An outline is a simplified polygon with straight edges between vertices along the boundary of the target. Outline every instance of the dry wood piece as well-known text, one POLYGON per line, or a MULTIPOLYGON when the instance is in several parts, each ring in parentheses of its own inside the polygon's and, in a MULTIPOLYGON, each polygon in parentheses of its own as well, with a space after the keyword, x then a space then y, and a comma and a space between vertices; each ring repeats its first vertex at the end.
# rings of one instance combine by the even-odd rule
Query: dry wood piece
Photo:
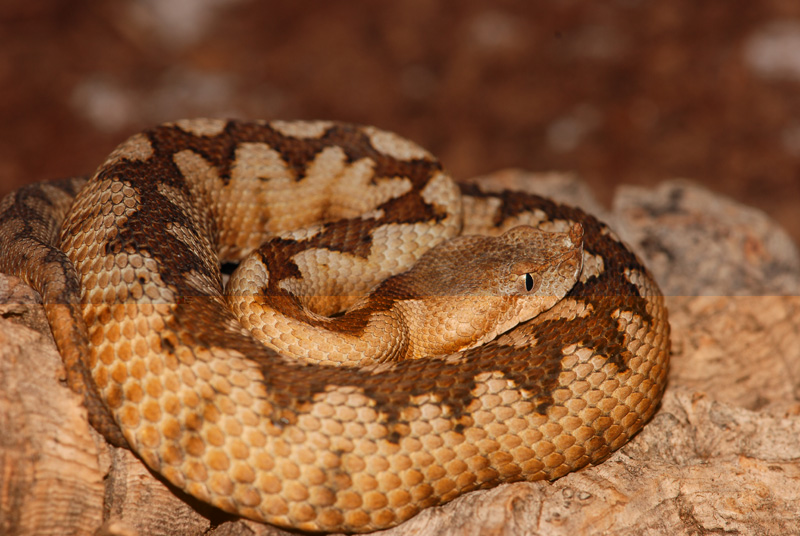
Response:
POLYGON ((17 279, 0 277, 0 534, 85 534, 93 532, 102 523, 105 461, 101 454, 105 448, 103 440, 90 428, 80 399, 60 382, 63 370, 41 306, 36 303, 38 296, 17 279))
MULTIPOLYGON (((569 534, 692 534, 718 532, 742 534, 788 534, 800 531, 800 287, 800 256, 788 236, 764 215, 685 182, 669 182, 654 190, 629 187, 619 189, 612 212, 603 214, 584 185, 572 177, 504 171, 477 180, 530 190, 580 205, 604 219, 640 253, 667 295, 673 334, 673 354, 670 382, 660 410, 643 432, 604 463, 569 475, 555 482, 520 483, 466 495, 441 508, 428 509, 406 523, 381 534, 569 534)), ((236 519, 182 496, 153 476, 130 452, 109 447, 90 428, 78 399, 62 384, 60 362, 35 294, 16 279, 0 277, 0 534, 289 534, 272 527, 236 519)))

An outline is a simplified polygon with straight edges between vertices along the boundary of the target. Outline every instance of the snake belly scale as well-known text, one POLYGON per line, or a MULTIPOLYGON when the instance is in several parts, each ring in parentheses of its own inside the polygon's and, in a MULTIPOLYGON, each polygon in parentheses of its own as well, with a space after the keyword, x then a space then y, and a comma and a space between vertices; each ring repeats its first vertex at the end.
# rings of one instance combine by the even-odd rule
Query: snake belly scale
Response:
MULTIPOLYGON (((93 423, 115 444, 128 444, 148 466, 185 491, 224 510, 256 520, 303 530, 363 532, 397 525, 427 507, 442 504, 466 492, 512 481, 554 479, 591 463, 599 463, 627 441, 652 416, 664 391, 669 358, 669 326, 663 298, 647 269, 605 224, 579 210, 528 193, 457 185, 433 157, 413 143, 376 128, 325 122, 254 122, 201 119, 162 125, 135 135, 118 147, 92 178, 46 183, 21 189, 0 201, 0 270, 20 276, 40 292, 73 389, 83 394, 93 423), (580 243, 578 269, 568 288, 533 316, 496 330, 488 340, 429 357, 416 356, 358 366, 344 358, 330 362, 321 354, 298 360, 257 340, 226 306, 220 265, 252 258, 265 241, 273 245, 263 279, 279 293, 298 286, 319 266, 329 273, 303 303, 316 319, 360 302, 353 321, 335 320, 340 331, 358 335, 372 319, 367 293, 385 279, 410 270, 427 251, 457 235, 501 235, 521 225, 580 243), (331 303, 316 297, 343 293, 331 303)), ((522 288, 534 288, 530 274, 519 274, 522 288)))

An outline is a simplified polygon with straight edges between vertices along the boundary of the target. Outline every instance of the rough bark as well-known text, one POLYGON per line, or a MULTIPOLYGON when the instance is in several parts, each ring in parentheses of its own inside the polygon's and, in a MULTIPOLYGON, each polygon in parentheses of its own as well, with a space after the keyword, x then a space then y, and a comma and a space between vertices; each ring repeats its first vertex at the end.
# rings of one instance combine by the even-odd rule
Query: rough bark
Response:
MULTIPOLYGON (((573 473, 555 482, 521 483, 466 495, 441 508, 430 509, 384 535, 431 534, 466 535, 491 534, 613 535, 730 533, 743 534, 787 534, 800 532, 800 289, 800 255, 786 234, 764 214, 682 181, 666 182, 655 190, 627 187, 618 189, 611 212, 598 205, 582 182, 570 177, 505 171, 477 179, 535 191, 588 208, 602 217, 643 256, 667 296, 673 333, 673 352, 669 386, 659 412, 638 436, 603 464, 573 473)), ((89 426, 79 400, 63 385, 59 360, 35 294, 16 279, 0 278, 0 534, 286 534, 275 528, 230 517, 176 492, 150 473, 130 451, 110 448, 89 426)))

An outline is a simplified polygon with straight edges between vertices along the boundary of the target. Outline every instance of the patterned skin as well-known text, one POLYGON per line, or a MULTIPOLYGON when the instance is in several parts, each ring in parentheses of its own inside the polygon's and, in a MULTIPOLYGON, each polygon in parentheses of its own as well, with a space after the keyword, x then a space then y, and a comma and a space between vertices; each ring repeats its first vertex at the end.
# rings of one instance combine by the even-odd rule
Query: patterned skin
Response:
MULTIPOLYGON (((52 331, 64 359, 70 386, 85 398, 93 424, 116 445, 127 444, 155 471, 197 498, 248 518, 303 530, 363 532, 389 527, 468 491, 513 481, 551 479, 604 459, 636 433, 653 414, 664 390, 669 358, 669 327, 663 299, 649 272, 606 226, 582 211, 522 192, 485 192, 472 185, 457 186, 428 153, 411 142, 375 128, 320 122, 252 122, 193 120, 160 126, 133 136, 110 155, 94 177, 37 185, 11 194, 0 202, 0 270, 20 276, 42 294, 52 331), (403 359, 356 367, 304 362, 260 343, 225 306, 220 265, 240 261, 267 242, 273 249, 253 253, 267 262, 268 277, 260 280, 260 296, 270 287, 310 296, 298 316, 328 315, 350 306, 360 327, 404 300, 440 296, 427 288, 431 273, 376 298, 364 298, 369 290, 412 268, 431 249, 460 234, 499 236, 543 232, 566 248, 548 268, 564 280, 552 302, 489 328, 439 352, 422 348, 403 359), (343 274, 303 288, 314 267, 343 274), (343 280, 356 280, 333 304, 317 298, 338 293, 343 280)), ((536 274, 530 256, 514 263, 516 282, 528 287, 526 274, 536 274)), ((484 295, 492 298, 509 279, 498 278, 484 295)))

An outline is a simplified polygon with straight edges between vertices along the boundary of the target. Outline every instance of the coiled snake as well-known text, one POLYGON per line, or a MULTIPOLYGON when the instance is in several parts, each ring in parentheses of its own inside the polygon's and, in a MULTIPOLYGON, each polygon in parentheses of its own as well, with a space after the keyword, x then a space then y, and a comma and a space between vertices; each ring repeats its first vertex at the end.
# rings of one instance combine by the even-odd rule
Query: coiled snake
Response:
POLYGON ((486 192, 473 185, 457 186, 428 153, 407 140, 374 128, 322 122, 245 122, 202 119, 166 124, 133 136, 117 148, 93 177, 34 185, 11 194, 0 203, 0 271, 21 276, 40 292, 73 389, 83 393, 93 424, 118 446, 126 443, 154 470, 185 491, 224 510, 268 523, 307 530, 361 532, 389 527, 466 492, 510 481, 552 479, 606 458, 645 425, 662 397, 668 365, 669 328, 662 296, 648 271, 606 226, 582 211, 519 191, 486 192), (221 265, 243 261, 232 279, 230 297, 224 297, 221 265), (225 301, 244 316, 237 320, 225 301))

